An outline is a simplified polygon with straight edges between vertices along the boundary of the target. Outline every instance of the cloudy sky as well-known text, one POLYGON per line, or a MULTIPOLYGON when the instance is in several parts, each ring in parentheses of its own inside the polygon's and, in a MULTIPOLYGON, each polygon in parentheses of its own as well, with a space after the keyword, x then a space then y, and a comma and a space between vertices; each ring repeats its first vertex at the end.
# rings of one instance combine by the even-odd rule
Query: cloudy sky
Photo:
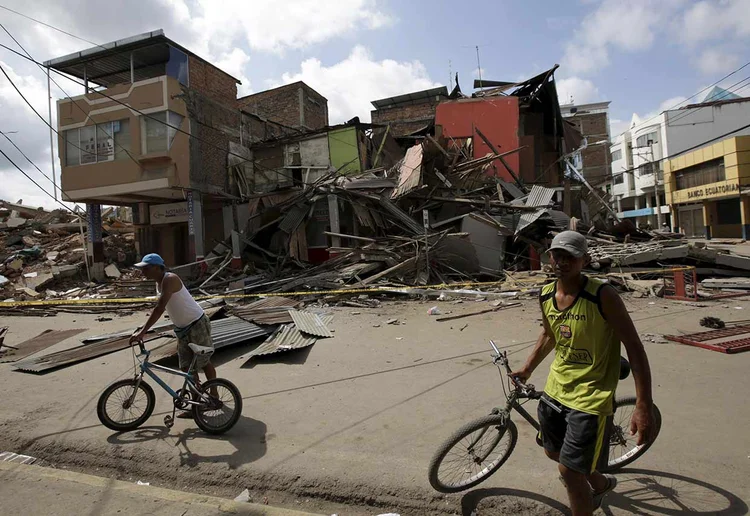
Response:
MULTIPOLYGON (((482 78, 497 80, 520 80, 560 63, 557 77, 561 102, 584 103, 609 99, 613 134, 620 132, 635 113, 644 116, 672 107, 745 64, 750 53, 750 0, 552 0, 475 2, 371 0, 287 0, 281 3, 259 0, 116 0, 104 3, 92 0, 0 0, 0 4, 98 44, 161 28, 166 35, 242 80, 242 95, 302 79, 328 98, 331 124, 356 116, 368 120, 371 100, 449 83, 449 72, 458 72, 463 92, 472 92, 471 84, 479 71, 475 46, 479 46, 482 78)), ((0 131, 14 132, 8 136, 49 176, 50 170, 49 130, 24 103, 4 75, 0 74, 0 131)), ((93 46, 0 8, 0 22, 39 62, 93 46)), ((0 65, 42 115, 47 113, 46 76, 33 64, 0 47, 0 65)), ((0 156, 0 198, 32 205, 54 206, 54 202, 0 156)), ((52 184, 30 165, 1 135, 0 148, 51 193, 52 184)), ((720 84, 750 97, 749 66, 720 84)), ((79 86, 58 79, 68 96, 81 93, 79 86)), ((18 49, 10 36, 0 29, 0 43, 18 49)), ((53 85, 53 98, 66 96, 53 85)))

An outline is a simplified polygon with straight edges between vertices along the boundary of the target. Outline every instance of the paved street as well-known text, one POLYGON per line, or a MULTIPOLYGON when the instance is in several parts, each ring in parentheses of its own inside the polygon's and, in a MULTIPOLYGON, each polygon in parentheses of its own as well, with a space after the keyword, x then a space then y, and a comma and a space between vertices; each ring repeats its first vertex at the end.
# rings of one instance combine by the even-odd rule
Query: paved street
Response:
MULTIPOLYGON (((241 357, 254 346, 242 346, 216 354, 219 374, 237 383, 246 401, 239 425, 223 437, 206 436, 190 421, 179 420, 171 430, 165 430, 161 419, 170 409, 170 400, 159 392, 155 414, 140 431, 116 435, 99 424, 94 408, 101 389, 133 368, 129 350, 43 375, 15 372, 5 363, 0 372, 5 395, 0 400, 0 450, 23 452, 69 468, 118 479, 231 498, 247 487, 255 499, 267 498, 272 505, 339 514, 371 515, 387 512, 406 514, 452 514, 491 507, 508 514, 564 514, 565 495, 554 467, 535 444, 531 427, 518 417, 519 443, 508 463, 484 484, 464 495, 443 496, 430 490, 426 473, 429 460, 438 445, 463 423, 486 413, 503 399, 498 373, 489 362, 489 337, 511 352, 514 364, 520 364, 540 330, 537 301, 525 300, 522 307, 440 324, 425 313, 434 303, 407 302, 370 310, 333 308, 335 338, 319 341, 312 349, 249 364, 241 357), (405 324, 388 326, 384 321, 396 317, 405 324)), ((750 420, 742 392, 750 362, 750 352, 733 356, 671 343, 660 343, 645 339, 654 374, 654 397, 664 416, 663 430, 655 446, 635 464, 639 470, 621 474, 618 490, 608 501, 609 514, 677 514, 689 510, 704 514, 746 514, 750 490, 746 481, 750 466, 747 430, 750 420)), ((700 331, 698 320, 704 315, 746 320, 750 302, 742 298, 701 306, 659 299, 628 299, 627 304, 641 334, 700 331)), ((95 316, 62 314, 52 318, 3 318, 0 323, 12 329, 6 340, 11 345, 48 328, 89 328, 82 336, 131 327, 144 318, 143 313, 98 324, 95 316)), ((443 312, 464 313, 487 307, 487 302, 466 301, 462 304, 438 303, 443 312)), ((548 366, 545 362, 534 375, 531 382, 542 387, 548 366)), ((634 392, 631 378, 621 385, 621 394, 634 392)), ((76 345, 76 338, 55 346, 51 351, 76 345)))

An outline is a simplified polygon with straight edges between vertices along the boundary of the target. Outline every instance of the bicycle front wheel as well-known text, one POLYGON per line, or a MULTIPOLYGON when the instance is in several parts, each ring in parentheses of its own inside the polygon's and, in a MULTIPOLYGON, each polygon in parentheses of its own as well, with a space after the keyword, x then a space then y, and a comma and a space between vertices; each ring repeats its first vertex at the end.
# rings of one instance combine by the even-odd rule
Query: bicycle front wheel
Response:
POLYGON ((650 448, 660 432, 662 421, 661 414, 658 407, 654 404, 654 419, 649 440, 641 445, 637 445, 637 436, 630 435, 630 425, 636 402, 636 398, 631 396, 615 400, 615 410, 613 418, 613 425, 610 434, 608 465, 601 470, 604 472, 612 472, 620 469, 633 462, 643 455, 650 448))
POLYGON ((435 490, 445 493, 453 493, 463 491, 479 484, 501 467, 511 454, 517 441, 517 430, 513 422, 504 414, 493 414, 478 419, 463 426, 440 447, 432 459, 429 468, 429 482, 435 490))
POLYGON ((193 409, 193 418, 200 429, 211 434, 220 434, 226 432, 235 425, 241 415, 242 407, 242 399, 239 391, 233 383, 225 379, 218 378, 204 382, 201 386, 201 391, 208 396, 208 400, 205 404, 195 405, 193 409))
POLYGON ((144 423, 152 414, 155 406, 155 395, 152 387, 143 381, 139 382, 135 379, 125 379, 116 382, 106 388, 98 400, 97 409, 97 414, 101 423, 108 428, 122 432, 136 429, 144 423))

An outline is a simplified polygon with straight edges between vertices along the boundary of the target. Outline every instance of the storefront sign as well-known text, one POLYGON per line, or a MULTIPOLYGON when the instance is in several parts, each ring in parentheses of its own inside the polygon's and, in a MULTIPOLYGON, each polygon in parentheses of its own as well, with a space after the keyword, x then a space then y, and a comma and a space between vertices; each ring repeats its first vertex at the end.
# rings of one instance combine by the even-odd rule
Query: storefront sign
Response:
POLYGON ((728 183, 730 184, 711 185, 688 191, 688 199, 690 200, 701 199, 707 197, 711 197, 720 195, 731 194, 739 191, 739 185, 736 183, 728 183))
POLYGON ((150 223, 153 225, 175 223, 187 222, 189 218, 188 207, 188 202, 178 202, 180 203, 175 203, 150 206, 150 223))
POLYGON ((188 232, 191 236, 195 235, 194 207, 194 199, 192 191, 188 191, 187 196, 188 223, 188 232))

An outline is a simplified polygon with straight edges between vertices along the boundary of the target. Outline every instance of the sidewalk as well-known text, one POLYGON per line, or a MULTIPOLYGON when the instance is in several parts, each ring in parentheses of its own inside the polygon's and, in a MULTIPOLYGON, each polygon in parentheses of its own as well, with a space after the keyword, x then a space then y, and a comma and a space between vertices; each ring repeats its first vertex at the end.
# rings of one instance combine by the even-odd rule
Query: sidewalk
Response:
POLYGON ((255 516, 314 516, 308 513, 253 504, 141 485, 62 470, 4 462, 0 462, 0 502, 3 514, 62 515, 87 515, 158 514, 162 516, 216 516, 225 514, 255 516))

